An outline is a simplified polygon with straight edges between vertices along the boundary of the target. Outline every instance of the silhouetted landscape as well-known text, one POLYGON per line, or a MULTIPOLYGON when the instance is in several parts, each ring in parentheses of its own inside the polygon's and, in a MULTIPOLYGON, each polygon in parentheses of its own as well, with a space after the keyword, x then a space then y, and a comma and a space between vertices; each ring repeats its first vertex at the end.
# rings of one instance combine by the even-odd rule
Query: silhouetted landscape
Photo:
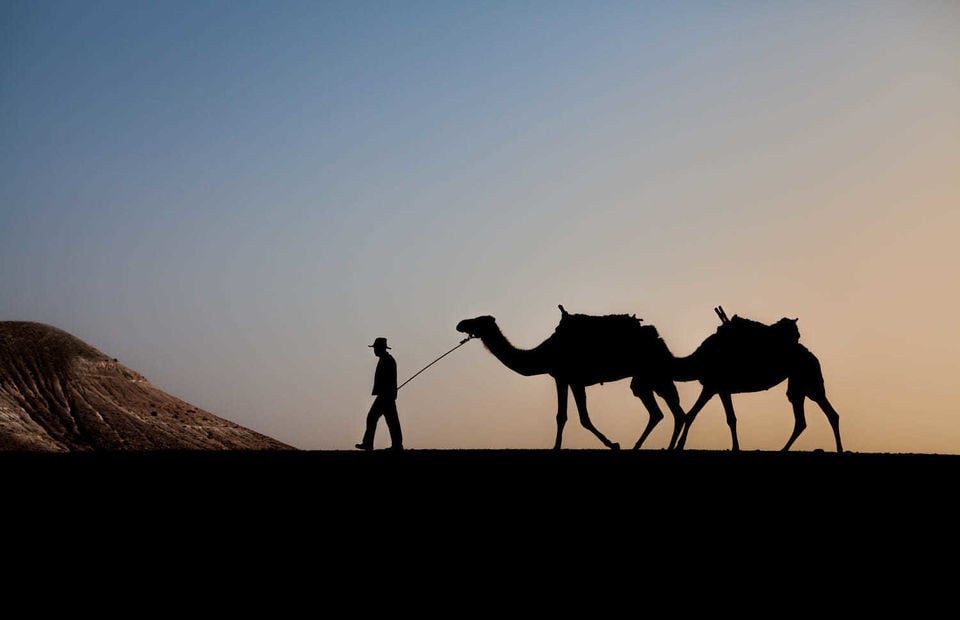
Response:
MULTIPOLYGON (((764 451, 512 449, 315 450, 298 450, 198 409, 154 388, 141 376, 63 331, 36 323, 2 323, 3 356, 0 360, 1 465, 5 473, 4 496, 19 522, 60 527, 66 522, 86 544, 116 545, 149 532, 151 544, 169 540, 174 546, 213 527, 246 538, 248 544, 317 545, 332 535, 368 550, 371 531, 380 531, 386 521, 403 531, 407 544, 444 546, 450 537, 470 546, 534 545, 545 549, 559 532, 573 532, 577 539, 637 537, 636 544, 664 545, 669 541, 654 533, 663 530, 725 544, 780 542, 817 535, 866 544, 877 528, 895 528, 896 536, 947 536, 941 525, 955 515, 953 492, 960 470, 960 455, 764 451)), ((220 549, 229 542, 209 542, 220 549)))
POLYGON ((906 606, 919 617, 949 612, 960 536, 960 434, 956 271, 960 261, 960 0, 863 2, 47 2, 0 3, 0 171, 0 527, 10 616, 151 615, 176 604, 179 615, 323 614, 470 615, 524 616, 707 611, 716 616, 872 613, 906 606))

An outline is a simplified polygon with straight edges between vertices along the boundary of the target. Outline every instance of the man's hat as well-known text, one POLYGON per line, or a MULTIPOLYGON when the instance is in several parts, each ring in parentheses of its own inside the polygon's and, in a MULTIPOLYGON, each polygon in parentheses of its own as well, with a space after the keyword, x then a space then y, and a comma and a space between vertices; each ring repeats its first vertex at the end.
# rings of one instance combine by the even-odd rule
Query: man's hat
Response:
POLYGON ((376 347, 379 345, 386 349, 391 349, 391 347, 387 346, 387 339, 382 337, 377 337, 372 345, 368 345, 368 347, 376 347))

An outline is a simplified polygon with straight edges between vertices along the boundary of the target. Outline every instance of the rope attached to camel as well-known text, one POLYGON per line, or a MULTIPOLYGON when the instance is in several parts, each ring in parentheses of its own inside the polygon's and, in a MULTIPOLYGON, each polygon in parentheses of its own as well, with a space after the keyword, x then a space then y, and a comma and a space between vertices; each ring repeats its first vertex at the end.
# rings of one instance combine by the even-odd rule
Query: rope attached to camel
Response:
POLYGON ((397 389, 398 390, 411 381, 417 376, 434 364, 466 343, 474 338, 474 336, 469 336, 464 339, 457 345, 437 358, 432 362, 423 368, 401 384, 397 389))

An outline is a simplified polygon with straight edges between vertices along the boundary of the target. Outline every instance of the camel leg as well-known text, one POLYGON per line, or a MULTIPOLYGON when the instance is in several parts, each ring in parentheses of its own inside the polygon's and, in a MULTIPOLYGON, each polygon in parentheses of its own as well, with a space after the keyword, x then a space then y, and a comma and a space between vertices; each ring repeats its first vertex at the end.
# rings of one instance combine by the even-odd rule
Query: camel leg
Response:
POLYGON ((685 417, 683 428, 677 443, 676 448, 679 450, 683 450, 689 429, 697 415, 707 403, 715 394, 716 392, 704 387, 701 392, 697 400, 685 417))
POLYGON ((722 392, 719 394, 726 416, 726 420, 731 433, 732 441, 732 446, 731 450, 735 452, 739 450, 739 446, 737 432, 737 423, 735 413, 733 407, 731 394, 726 392, 722 392))
POLYGON ((839 423, 839 415, 827 399, 825 394, 821 394, 809 397, 816 402, 824 412, 830 424, 834 434, 838 453, 843 452, 840 434, 839 423))
POLYGON ((807 395, 808 398, 819 405, 823 412, 827 417, 827 421, 830 422, 830 426, 833 430, 833 436, 837 441, 837 452, 843 452, 843 445, 840 441, 840 416, 827 399, 827 396, 822 389, 813 389, 807 395))
POLYGON ((557 431, 554 450, 561 450, 563 430, 567 420, 568 385, 560 381, 556 382, 558 408, 556 417, 557 423, 557 431))
POLYGON ((838 452, 842 452, 839 424, 839 415, 829 402, 825 393, 823 376, 818 361, 815 356, 804 348, 801 348, 802 352, 797 368, 788 381, 787 395, 789 400, 793 403, 796 422, 794 432, 784 449, 787 450, 806 425, 804 420, 803 405, 804 396, 809 398, 818 404, 825 414, 834 434, 838 452))
POLYGON ((570 385, 579 413, 580 419, 582 426, 591 432, 606 446, 614 450, 619 450, 619 444, 609 441, 592 423, 589 417, 586 405, 586 395, 585 386, 581 385, 570 385))
POLYGON ((795 421, 795 425, 792 433, 786 444, 781 451, 788 451, 794 442, 806 427, 804 408, 805 395, 791 394, 788 389, 788 397, 793 406, 795 421))
POLYGON ((640 449, 641 445, 653 429, 664 417, 651 390, 641 390, 639 394, 635 394, 643 403, 649 413, 649 420, 647 425, 640 437, 634 446, 634 450, 640 449))
POLYGON ((675 384, 671 381, 666 381, 655 390, 663 398, 674 417, 674 429, 670 441, 668 449, 674 449, 676 445, 678 437, 684 423, 685 414, 682 408, 678 392, 675 384))

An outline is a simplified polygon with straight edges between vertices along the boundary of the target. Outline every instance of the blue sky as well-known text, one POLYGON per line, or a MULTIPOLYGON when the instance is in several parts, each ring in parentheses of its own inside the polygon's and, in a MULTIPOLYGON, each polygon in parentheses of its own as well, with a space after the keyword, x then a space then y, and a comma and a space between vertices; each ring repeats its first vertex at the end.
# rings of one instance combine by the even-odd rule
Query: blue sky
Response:
MULTIPOLYGON (((945 283, 955 277, 960 165, 960 9, 952 2, 757 3, 753 2, 167 2, 5 2, 0 10, 0 319, 38 320, 59 326, 125 362, 163 389, 226 418, 306 449, 349 449, 361 433, 375 361, 366 345, 382 334, 393 344, 403 380, 460 340, 453 326, 467 316, 494 314, 518 346, 534 346, 556 326, 558 303, 577 313, 636 313, 657 326, 678 355, 688 353, 715 328, 714 305, 762 320, 798 315, 805 341, 822 360, 852 450, 960 451, 960 422, 953 420, 957 296, 945 283)), ((405 388, 398 406, 412 447, 547 447, 552 441, 554 394, 548 378, 516 378, 473 342, 405 388)), ((781 390, 737 398, 743 447, 778 448, 793 422, 781 390)), ((625 385, 590 390, 594 420, 631 445, 646 417, 625 385)), ((691 446, 725 448, 730 440, 716 402, 702 413, 691 446)), ((829 447, 829 430, 816 408, 798 448, 829 447)), ((595 439, 569 425, 571 447, 595 447, 595 439)), ((685 407, 694 402, 696 387, 682 391, 685 407)))

